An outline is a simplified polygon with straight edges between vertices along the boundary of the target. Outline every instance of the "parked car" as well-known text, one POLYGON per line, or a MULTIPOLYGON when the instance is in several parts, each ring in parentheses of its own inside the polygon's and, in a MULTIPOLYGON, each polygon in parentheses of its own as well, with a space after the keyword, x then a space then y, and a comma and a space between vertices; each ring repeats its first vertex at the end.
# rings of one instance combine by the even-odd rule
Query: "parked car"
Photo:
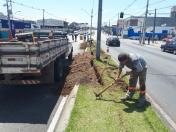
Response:
POLYGON ((106 45, 109 46, 113 46, 120 47, 120 41, 118 37, 116 36, 109 36, 106 41, 106 45))
POLYGON ((172 38, 171 38, 165 37, 167 38, 163 38, 162 41, 167 42, 173 41, 172 40, 172 38))
POLYGON ((161 51, 166 52, 164 51, 171 52, 176 55, 176 40, 174 39, 173 41, 165 43, 164 45, 161 45, 160 49, 161 47, 161 51))

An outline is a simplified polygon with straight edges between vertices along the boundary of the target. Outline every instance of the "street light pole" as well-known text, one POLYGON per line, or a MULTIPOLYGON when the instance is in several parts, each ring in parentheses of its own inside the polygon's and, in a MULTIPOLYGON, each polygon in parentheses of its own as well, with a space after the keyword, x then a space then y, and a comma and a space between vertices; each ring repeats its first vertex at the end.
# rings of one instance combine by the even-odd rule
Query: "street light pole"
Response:
POLYGON ((99 60, 100 60, 100 56, 101 42, 101 31, 102 17, 102 0, 99 0, 98 14, 98 19, 97 32, 97 39, 96 52, 96 59, 99 60))
POLYGON ((44 12, 45 14, 45 9, 42 9, 43 13, 43 28, 45 24, 44 12))
POLYGON ((145 36, 146 28, 146 24, 147 16, 148 12, 149 0, 147 0, 146 10, 143 24, 143 28, 142 32, 143 30, 142 35, 142 39, 141 44, 145 44, 145 36))
POLYGON ((10 33, 11 33, 11 29, 12 31, 11 26, 10 18, 10 14, 9 10, 10 12, 9 7, 9 2, 10 1, 6 0, 7 12, 8 25, 10 33))
POLYGON ((111 35, 111 31, 110 22, 110 18, 109 20, 109 35, 111 35))
POLYGON ((92 40, 92 26, 93 14, 93 9, 92 7, 91 16, 91 21, 90 34, 90 40, 92 40))
POLYGON ((152 41, 154 43, 155 32, 156 20, 156 9, 155 9, 154 22, 153 30, 152 41))
POLYGON ((119 13, 118 11, 118 17, 117 22, 116 33, 118 37, 119 34, 119 13))

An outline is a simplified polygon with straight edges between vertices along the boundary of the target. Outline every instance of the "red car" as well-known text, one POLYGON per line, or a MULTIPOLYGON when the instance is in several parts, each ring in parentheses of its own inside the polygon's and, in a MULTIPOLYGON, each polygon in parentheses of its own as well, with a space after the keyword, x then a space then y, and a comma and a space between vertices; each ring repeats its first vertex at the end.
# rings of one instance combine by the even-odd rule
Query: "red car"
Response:
POLYGON ((171 37, 167 37, 161 40, 165 41, 167 44, 167 42, 171 42, 173 38, 171 37))

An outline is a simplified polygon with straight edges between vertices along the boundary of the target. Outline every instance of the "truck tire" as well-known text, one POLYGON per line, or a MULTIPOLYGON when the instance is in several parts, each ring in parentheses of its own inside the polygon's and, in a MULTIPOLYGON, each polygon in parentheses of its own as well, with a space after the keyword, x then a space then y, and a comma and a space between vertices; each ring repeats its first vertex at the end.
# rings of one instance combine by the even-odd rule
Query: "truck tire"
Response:
POLYGON ((68 60, 72 61, 73 59, 73 48, 72 50, 68 57, 68 60))
POLYGON ((40 79, 42 84, 50 84, 55 82, 54 77, 54 62, 51 62, 50 64, 45 67, 41 70, 41 79, 40 79))
POLYGON ((63 79, 64 73, 64 65, 65 61, 64 63, 65 59, 65 53, 64 55, 60 57, 57 59, 56 59, 54 67, 54 78, 55 82, 57 82, 63 79))

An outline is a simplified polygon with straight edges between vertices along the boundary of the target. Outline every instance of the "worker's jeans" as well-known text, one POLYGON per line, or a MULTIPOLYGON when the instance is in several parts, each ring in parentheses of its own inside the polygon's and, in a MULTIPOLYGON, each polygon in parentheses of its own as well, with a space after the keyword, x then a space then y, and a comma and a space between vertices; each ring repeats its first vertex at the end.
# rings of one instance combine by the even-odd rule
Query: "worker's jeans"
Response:
POLYGON ((134 87, 135 88, 137 84, 138 78, 139 78, 140 89, 141 91, 145 91, 146 87, 145 82, 146 84, 146 78, 147 68, 145 68, 140 72, 132 72, 132 73, 129 80, 129 87, 134 87))

